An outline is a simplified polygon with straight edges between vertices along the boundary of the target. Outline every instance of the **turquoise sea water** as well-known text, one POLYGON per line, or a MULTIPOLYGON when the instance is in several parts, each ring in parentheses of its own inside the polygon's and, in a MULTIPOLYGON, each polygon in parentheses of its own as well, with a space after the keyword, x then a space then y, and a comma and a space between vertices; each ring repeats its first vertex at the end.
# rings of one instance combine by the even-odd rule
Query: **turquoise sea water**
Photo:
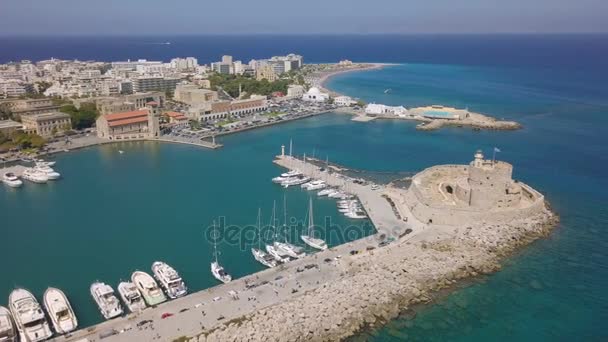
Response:
MULTIPOLYGON (((608 317, 608 217, 606 188, 608 184, 608 142, 605 131, 608 120, 608 88, 602 80, 607 74, 605 69, 552 69, 477 67, 430 65, 404 65, 379 71, 338 76, 329 83, 332 88, 366 100, 395 105, 415 106, 437 104, 461 107, 521 122, 525 129, 512 132, 481 132, 452 128, 434 132, 415 132, 409 124, 402 124, 401 134, 391 151, 396 151, 396 158, 390 163, 375 162, 388 168, 419 168, 437 163, 466 162, 472 150, 482 148, 489 154, 495 145, 503 151, 497 157, 513 163, 515 176, 545 193, 554 208, 561 216, 561 224, 549 238, 537 242, 506 262, 503 270, 441 300, 438 304, 421 310, 414 320, 398 319, 383 328, 360 337, 375 341, 606 341, 608 334, 602 325, 608 317), (383 94, 385 88, 393 88, 393 93, 383 94)), ((376 122, 370 126, 379 128, 392 123, 376 122)))
MULTIPOLYGON (((209 273, 210 247, 203 237, 203 228, 222 215, 230 225, 253 225, 258 207, 262 207, 267 222, 274 199, 281 214, 282 195, 287 194, 288 214, 304 219, 308 194, 298 189, 283 190, 269 181, 281 170, 271 163, 272 157, 293 137, 296 154, 310 153, 353 168, 377 171, 415 171, 439 163, 467 163, 479 147, 490 153, 494 145, 502 150, 497 157, 515 164, 514 176, 543 191, 563 220, 550 238, 537 242, 507 262, 503 270, 420 311, 414 320, 395 320, 384 328, 359 337, 376 341, 416 340, 421 341, 471 341, 606 340, 608 336, 602 324, 608 317, 608 298, 604 292, 608 285, 608 197, 605 190, 608 185, 608 149, 604 132, 608 119, 608 93, 605 70, 418 65, 397 66, 377 71, 348 74, 333 78, 329 85, 336 90, 368 101, 408 107, 435 104, 459 107, 519 121, 525 128, 511 132, 476 132, 466 129, 451 128, 428 132, 415 131, 415 123, 390 121, 359 123, 349 121, 349 116, 331 114, 221 138, 225 148, 213 152, 189 146, 148 143, 126 144, 87 149, 58 156, 57 169, 65 175, 63 180, 46 186, 28 185, 19 191, 0 189, 0 204, 2 244, 0 260, 5 260, 0 283, 0 304, 4 304, 12 287, 25 286, 40 295, 47 286, 59 286, 71 297, 83 326, 100 320, 87 289, 96 278, 115 285, 137 268, 148 270, 154 259, 166 260, 180 271, 191 288, 197 290, 217 284, 209 273)), ((237 245, 221 244, 221 260, 233 275, 240 276, 263 268, 237 245)), ((333 200, 315 200, 316 222, 328 216, 341 228, 351 223, 337 213, 333 200)))

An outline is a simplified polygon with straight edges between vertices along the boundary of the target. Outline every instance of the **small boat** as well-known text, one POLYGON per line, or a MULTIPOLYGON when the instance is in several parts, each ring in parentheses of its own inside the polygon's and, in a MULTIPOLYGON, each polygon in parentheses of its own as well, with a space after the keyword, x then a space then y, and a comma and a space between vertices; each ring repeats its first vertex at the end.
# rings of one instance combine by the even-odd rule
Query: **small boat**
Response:
POLYGON ((124 154, 124 151, 122 150, 117 151, 120 153, 118 154, 124 154))
MULTIPOLYGON (((227 283, 231 281, 233 279, 232 278, 219 263, 218 258, 217 247, 217 243, 214 238, 214 255, 215 259, 211 264, 211 271, 213 275, 215 278, 223 283, 227 283)), ((213 223, 214 233, 215 231, 215 220, 213 223)))
POLYGON ((307 177, 293 177, 281 182, 281 185, 286 188, 290 186, 299 185, 306 183, 311 179, 307 177))
POLYGON ((315 190, 320 190, 328 186, 326 184, 324 181, 320 180, 314 180, 307 183, 302 184, 301 187, 302 188, 303 188, 310 191, 315 190))
POLYGON ((317 238, 314 237, 313 209, 312 200, 313 199, 309 199, 308 227, 308 231, 307 234, 301 235, 301 239, 308 245, 313 248, 321 250, 326 250, 328 247, 326 243, 323 239, 317 238))
POLYGON ((152 264, 152 271, 156 279, 164 289, 168 296, 172 299, 178 298, 183 296, 187 294, 187 289, 182 279, 179 275, 176 270, 164 262, 157 261, 152 264))
POLYGON ((274 243, 274 247, 279 251, 292 258, 294 258, 298 259, 303 257, 307 255, 306 254, 303 249, 304 248, 299 247, 287 242, 283 242, 275 241, 274 243))
POLYGON ((23 183, 15 174, 11 172, 8 172, 4 174, 2 179, 3 183, 4 183, 10 187, 15 188, 19 187, 23 185, 23 183))
POLYGON ((44 161, 43 159, 39 159, 35 161, 37 163, 35 164, 45 165, 51 167, 55 165, 56 163, 56 161, 44 161))
POLYGON ((19 333, 20 341, 29 341, 34 342, 46 340, 53 335, 48 322, 36 298, 28 291, 24 289, 17 289, 12 291, 9 297, 9 307, 15 321, 15 324, 19 333))
POLYGON ((16 342, 18 333, 14 325, 12 317, 10 312, 7 308, 0 306, 0 341, 5 342, 16 342))
POLYGON ((384 90, 384 94, 386 94, 392 91, 393 90, 389 88, 384 90))
POLYGON ((296 170, 291 170, 291 171, 284 173, 281 174, 281 177, 288 178, 293 177, 297 177, 302 175, 302 173, 300 171, 296 170))
POLYGON ((118 291, 121 298, 129 310, 130 312, 134 313, 142 311, 146 308, 146 304, 136 286, 131 282, 125 282, 127 281, 119 283, 118 287, 118 291))
POLYGON ((327 196, 332 193, 337 192, 337 190, 333 188, 326 188, 324 189, 323 189, 317 193, 317 196, 327 196))
POLYGON ((106 319, 110 319, 118 316, 122 314, 123 310, 119 302, 114 293, 114 291, 111 286, 101 282, 94 282, 90 287, 90 292, 98 307, 102 315, 106 319))
POLYGON ((261 209, 259 209, 258 212, 257 224, 258 232, 258 248, 251 248, 251 251, 255 259, 263 265, 270 268, 277 266, 277 261, 269 254, 265 252, 261 249, 261 209))
POLYGON ((45 292, 43 298, 43 303, 53 325, 55 332, 59 334, 65 334, 76 330, 78 323, 76 316, 66 296, 61 290, 54 288, 48 288, 45 292))
POLYGON ((347 217, 353 219, 362 219, 367 218, 367 215, 364 214, 360 209, 361 208, 350 208, 343 214, 347 217))
POLYGON ((27 168, 23 171, 22 176, 22 178, 26 180, 30 181, 34 183, 42 184, 46 183, 49 179, 48 175, 47 174, 34 169, 35 168, 27 168))
POLYGON ((168 299, 166 297, 156 282, 153 277, 146 273, 141 271, 136 271, 131 275, 131 280, 135 285, 139 291, 142 295, 146 303, 150 306, 154 306, 164 302, 168 299))

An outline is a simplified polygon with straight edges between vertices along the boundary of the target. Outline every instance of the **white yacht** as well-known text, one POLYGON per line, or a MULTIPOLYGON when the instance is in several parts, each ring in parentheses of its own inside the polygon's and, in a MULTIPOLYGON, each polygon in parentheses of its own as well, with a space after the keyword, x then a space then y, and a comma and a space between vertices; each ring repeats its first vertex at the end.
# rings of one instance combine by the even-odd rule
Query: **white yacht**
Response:
POLYGON ((293 177, 297 177, 302 175, 302 173, 300 171, 296 170, 291 170, 291 171, 284 173, 281 174, 281 177, 287 177, 285 178, 293 177))
POLYGON ((0 342, 16 342, 18 333, 14 325, 12 317, 8 309, 4 307, 0 306, 0 342))
POLYGON ((281 182, 281 185, 286 188, 290 186, 299 185, 306 183, 311 179, 307 177, 293 177, 281 182))
POLYGON ((309 199, 308 230, 307 234, 301 235, 301 239, 308 245, 313 248, 321 250, 326 250, 328 247, 325 241, 319 238, 314 238, 314 221, 312 199, 309 199))
POLYGON ((22 176, 22 178, 26 180, 30 181, 34 183, 42 184, 46 183, 49 179, 48 175, 47 174, 34 169, 35 168, 27 168, 23 171, 22 176))
POLYGON ((302 247, 296 246, 290 243, 285 241, 286 242, 275 241, 274 244, 275 249, 276 249, 284 254, 296 259, 306 256, 306 254, 303 249, 302 247))
MULTIPOLYGON (((211 263, 211 271, 214 277, 218 280, 224 283, 229 283, 232 279, 232 278, 219 263, 218 258, 217 247, 217 243, 215 239, 214 240, 214 256, 215 260, 211 263)), ((215 221, 214 220, 213 225, 214 233, 216 228, 215 224, 215 221)))
POLYGON ((313 190, 319 190, 324 188, 327 186, 325 182, 321 180, 312 180, 311 182, 305 183, 301 185, 301 188, 312 191, 313 190))
POLYGON ((43 165, 51 167, 55 165, 56 163, 56 161, 44 161, 43 159, 39 159, 35 161, 36 165, 43 165))
POLYGON ((92 296, 99 308, 102 315, 105 319, 110 319, 118 316, 122 314, 123 310, 119 302, 114 293, 114 291, 111 286, 101 282, 94 282, 90 287, 90 292, 92 296))
POLYGON ((55 332, 59 334, 65 334, 76 330, 78 323, 76 316, 67 298, 63 292, 56 288, 48 288, 45 292, 43 298, 43 303, 53 325, 55 332))
POLYGON ((42 173, 46 174, 49 180, 55 180, 60 178, 61 177, 60 173, 57 172, 50 167, 49 166, 36 164, 36 165, 33 170, 36 170, 42 173))
POLYGON ((337 192, 337 190, 333 188, 326 188, 324 189, 323 189, 317 193, 317 196, 327 196, 332 193, 337 192))
POLYGON ((257 224, 258 232, 258 248, 251 248, 251 251, 255 259, 263 265, 270 268, 277 266, 277 261, 270 255, 262 250, 261 245, 261 209, 259 209, 258 212, 257 224))
POLYGON ((7 185, 10 187, 16 188, 22 186, 23 182, 13 173, 12 172, 8 172, 3 175, 2 181, 7 185))
POLYGON ((124 281, 126 282, 120 282, 118 286, 118 291, 121 298, 129 310, 129 311, 133 313, 142 311, 146 308, 146 304, 137 288, 133 283, 124 281))
POLYGON ((150 306, 154 306, 164 302, 168 299, 166 297, 156 282, 153 277, 146 273, 141 271, 136 271, 131 275, 131 280, 135 285, 139 291, 142 295, 146 303, 150 306))
POLYGON ((362 219, 367 218, 367 215, 366 215, 362 212, 360 208, 350 208, 343 214, 347 217, 353 219, 362 219))
POLYGON ((178 298, 183 296, 187 294, 187 289, 182 279, 179 275, 176 270, 164 262, 157 261, 152 264, 152 271, 156 279, 164 289, 168 296, 172 299, 178 298))
POLYGON ((15 322, 19 335, 21 341, 29 341, 33 342, 46 340, 52 336, 52 332, 38 301, 30 292, 24 289, 17 289, 12 291, 9 297, 9 306, 15 322))

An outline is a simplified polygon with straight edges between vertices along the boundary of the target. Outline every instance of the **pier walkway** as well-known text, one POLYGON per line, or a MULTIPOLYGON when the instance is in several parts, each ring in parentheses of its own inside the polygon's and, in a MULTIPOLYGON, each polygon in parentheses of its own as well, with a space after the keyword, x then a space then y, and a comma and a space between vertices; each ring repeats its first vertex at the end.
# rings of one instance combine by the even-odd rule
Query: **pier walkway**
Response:
POLYGON ((308 177, 315 179, 321 179, 331 186, 339 188, 344 191, 355 195, 359 200, 379 234, 384 234, 388 237, 394 237, 396 238, 404 233, 406 229, 421 229, 423 225, 418 223, 416 219, 408 212, 400 212, 401 218, 396 216, 389 202, 385 196, 390 196, 390 192, 387 192, 385 187, 381 186, 374 191, 371 184, 362 185, 355 182, 339 173, 330 173, 323 171, 316 165, 290 156, 277 156, 274 162, 281 166, 291 170, 297 170, 308 177))

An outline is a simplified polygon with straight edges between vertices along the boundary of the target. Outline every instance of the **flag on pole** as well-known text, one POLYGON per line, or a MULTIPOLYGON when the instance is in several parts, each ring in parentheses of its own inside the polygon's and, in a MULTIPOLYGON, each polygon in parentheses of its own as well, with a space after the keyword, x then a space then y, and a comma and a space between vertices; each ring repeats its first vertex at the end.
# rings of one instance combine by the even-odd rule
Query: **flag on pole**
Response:
POLYGON ((495 147, 494 148, 494 152, 501 152, 501 150, 499 148, 495 147))

